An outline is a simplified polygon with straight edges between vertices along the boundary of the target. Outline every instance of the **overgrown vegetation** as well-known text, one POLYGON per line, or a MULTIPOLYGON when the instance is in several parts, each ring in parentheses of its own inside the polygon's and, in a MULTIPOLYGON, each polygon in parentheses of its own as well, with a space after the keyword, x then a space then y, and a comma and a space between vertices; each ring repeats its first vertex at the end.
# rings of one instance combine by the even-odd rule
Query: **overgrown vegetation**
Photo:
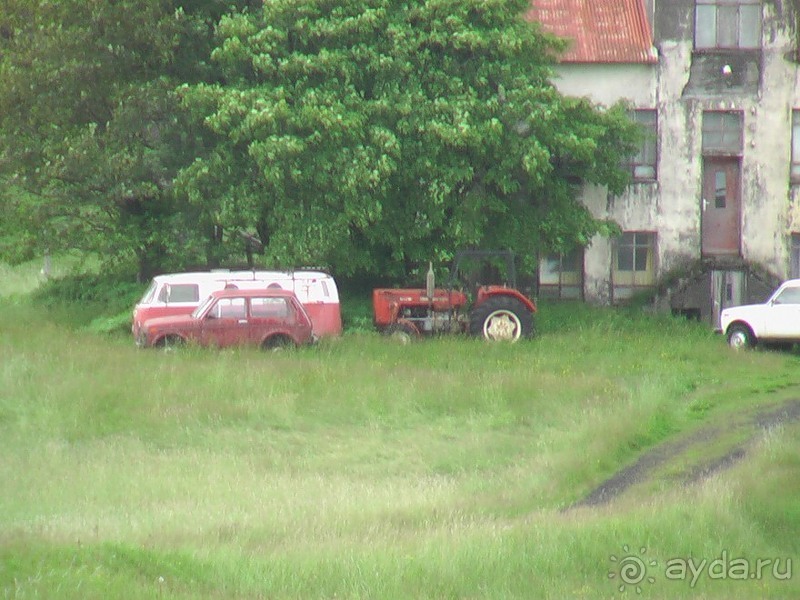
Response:
MULTIPOLYGON (((788 421, 759 433, 743 460, 705 479, 687 485, 679 472, 702 460, 702 446, 607 504, 592 508, 569 508, 614 473, 665 441, 677 443, 709 426, 752 422, 752 414, 800 395, 797 355, 771 352, 734 353, 702 324, 667 317, 577 305, 545 305, 539 315, 539 338, 514 345, 493 345, 455 336, 401 347, 369 331, 356 330, 322 345, 280 354, 240 351, 137 352, 128 336, 100 336, 53 321, 53 310, 68 314, 74 303, 33 304, 18 296, 0 300, 0 360, 0 586, 5 596, 77 598, 334 598, 614 598, 620 593, 620 559, 628 553, 656 561, 640 584, 642 598, 784 598, 800 596, 800 579, 765 575, 743 581, 727 577, 669 580, 665 574, 666 561, 683 558, 799 559, 797 497, 800 470, 796 423, 788 421)), ((85 297, 79 286, 61 298, 85 297)))
POLYGON ((0 200, 0 257, 20 262, 48 250, 82 249, 142 280, 166 270, 260 262, 272 266, 327 265, 338 274, 405 277, 418 264, 448 259, 458 247, 509 247, 532 262, 537 251, 564 251, 616 230, 612 224, 596 220, 575 195, 581 183, 606 185, 612 193, 623 189, 628 175, 620 166, 633 149, 637 132, 623 105, 600 109, 585 99, 563 97, 549 80, 560 42, 523 18, 529 7, 524 0, 395 3, 387 0, 308 1, 212 0, 142 2, 7 0, 0 15, 0 200))

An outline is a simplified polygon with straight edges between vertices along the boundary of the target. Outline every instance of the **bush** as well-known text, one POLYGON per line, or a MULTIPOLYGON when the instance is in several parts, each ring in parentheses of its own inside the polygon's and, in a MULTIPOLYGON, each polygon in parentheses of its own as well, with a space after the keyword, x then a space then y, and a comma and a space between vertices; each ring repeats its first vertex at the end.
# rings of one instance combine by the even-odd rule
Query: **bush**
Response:
POLYGON ((116 315, 99 317, 94 319, 87 325, 86 329, 94 333, 101 334, 130 334, 131 330, 132 315, 130 310, 126 310, 116 315))
POLYGON ((89 326, 93 331, 106 332, 121 330, 123 322, 130 323, 130 311, 144 290, 143 285, 112 275, 84 274, 66 276, 49 280, 32 293, 32 298, 34 303, 65 314, 66 320, 77 326, 89 326))

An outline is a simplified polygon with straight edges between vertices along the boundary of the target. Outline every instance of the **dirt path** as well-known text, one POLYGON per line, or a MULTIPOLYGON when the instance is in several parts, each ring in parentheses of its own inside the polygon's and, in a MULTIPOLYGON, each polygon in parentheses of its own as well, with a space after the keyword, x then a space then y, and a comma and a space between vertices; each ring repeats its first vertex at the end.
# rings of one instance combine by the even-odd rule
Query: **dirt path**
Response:
MULTIPOLYGON (((633 464, 619 471, 599 485, 584 498, 570 506, 567 510, 583 507, 598 506, 609 503, 632 486, 646 481, 657 468, 689 451, 705 445, 710 445, 727 431, 720 426, 710 425, 681 440, 664 443, 646 452, 633 464)), ((685 484, 693 484, 704 480, 713 474, 730 467, 746 456, 748 449, 768 430, 778 425, 800 420, 800 399, 793 399, 778 406, 756 412, 749 418, 727 427, 745 429, 745 439, 732 447, 724 454, 695 466, 677 478, 685 484)))

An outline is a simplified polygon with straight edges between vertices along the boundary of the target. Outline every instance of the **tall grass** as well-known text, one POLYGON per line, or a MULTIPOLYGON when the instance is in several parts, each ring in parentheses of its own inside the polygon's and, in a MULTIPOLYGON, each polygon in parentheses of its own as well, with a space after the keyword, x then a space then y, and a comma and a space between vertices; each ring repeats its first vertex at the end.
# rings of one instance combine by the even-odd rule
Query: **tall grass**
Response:
POLYGON ((351 333, 319 346, 281 354, 246 351, 138 352, 127 337, 106 337, 62 326, 47 317, 48 307, 5 301, 0 307, 0 583, 6 597, 109 598, 612 598, 621 595, 617 558, 645 549, 655 583, 641 582, 641 597, 784 598, 800 596, 799 578, 738 581, 701 577, 695 582, 666 580, 663 566, 673 557, 717 558, 722 552, 750 558, 799 556, 797 497, 800 466, 795 425, 774 429, 736 466, 690 486, 667 478, 633 488, 605 507, 569 509, 602 481, 655 445, 797 395, 800 384, 797 355, 763 352, 735 354, 702 325, 664 317, 582 307, 542 306, 538 339, 513 345, 488 345, 466 338, 443 338, 403 347, 368 332, 351 333))

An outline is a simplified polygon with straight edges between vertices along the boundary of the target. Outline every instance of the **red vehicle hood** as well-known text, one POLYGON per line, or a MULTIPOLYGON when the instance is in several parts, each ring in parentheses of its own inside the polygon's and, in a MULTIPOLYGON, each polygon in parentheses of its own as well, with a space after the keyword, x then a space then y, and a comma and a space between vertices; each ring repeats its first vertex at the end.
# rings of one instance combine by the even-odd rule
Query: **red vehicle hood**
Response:
POLYGON ((198 320, 192 317, 191 314, 181 314, 179 315, 174 315, 154 318, 146 320, 142 325, 142 327, 148 329, 170 327, 190 328, 196 324, 198 320))

